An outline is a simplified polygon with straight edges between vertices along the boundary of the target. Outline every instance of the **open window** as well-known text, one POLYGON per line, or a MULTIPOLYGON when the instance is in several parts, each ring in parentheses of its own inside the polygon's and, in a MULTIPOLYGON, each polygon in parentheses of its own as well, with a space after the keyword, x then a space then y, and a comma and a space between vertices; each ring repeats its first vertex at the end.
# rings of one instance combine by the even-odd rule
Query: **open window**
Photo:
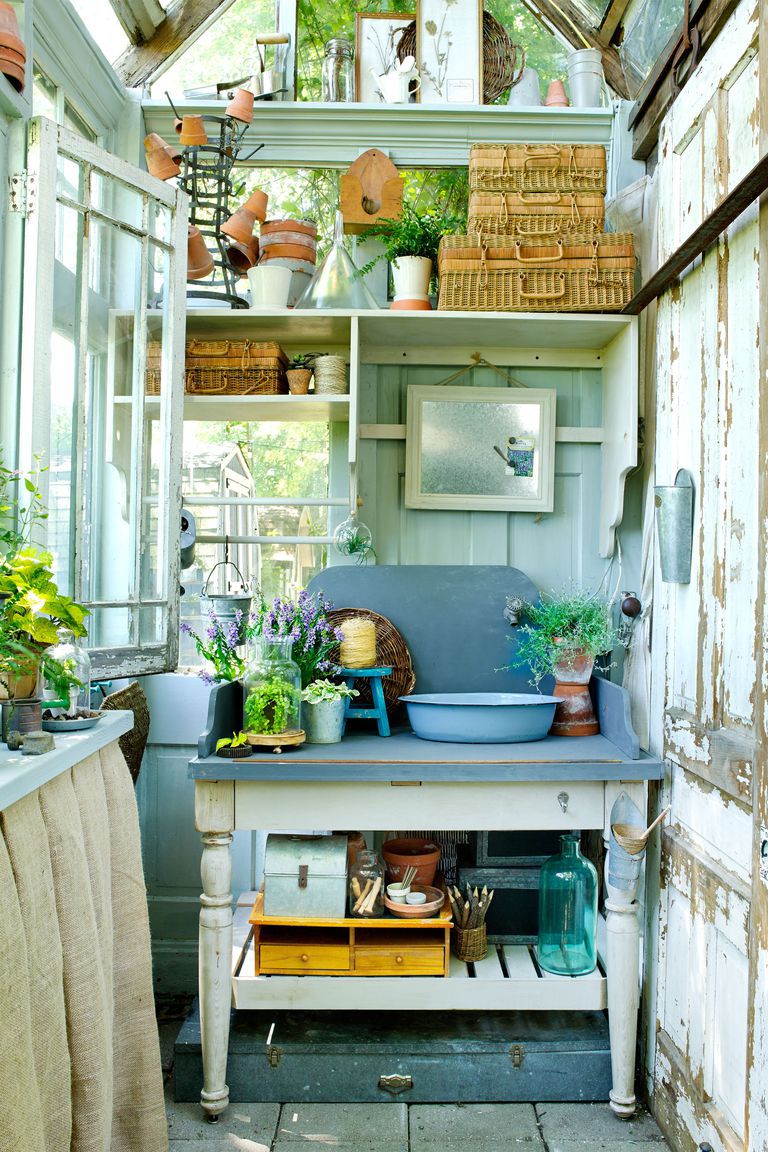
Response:
POLYGON ((25 299, 22 332, 22 369, 19 442, 22 467, 30 467, 38 455, 44 462, 43 487, 49 507, 48 540, 60 589, 89 607, 89 643, 95 673, 104 678, 172 669, 177 657, 181 444, 185 314, 186 204, 184 195, 45 118, 30 122, 28 167, 29 211, 25 240, 25 299))

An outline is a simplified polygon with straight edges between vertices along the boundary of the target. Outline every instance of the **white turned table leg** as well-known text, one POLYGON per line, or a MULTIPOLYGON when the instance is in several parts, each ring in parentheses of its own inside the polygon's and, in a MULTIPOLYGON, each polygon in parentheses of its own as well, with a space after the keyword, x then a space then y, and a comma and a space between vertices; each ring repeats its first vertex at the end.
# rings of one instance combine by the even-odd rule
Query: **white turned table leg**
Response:
POLYGON ((202 832, 203 850, 201 862, 202 887, 199 932, 199 990, 203 1076, 201 1104, 209 1119, 213 1121, 228 1107, 229 1091, 226 1081, 231 1002, 232 912, 231 877, 231 847, 234 810, 234 792, 231 784, 198 782, 196 786, 196 827, 202 832))
POLYGON ((628 1119, 634 1116, 636 1107, 635 1086, 635 1061, 639 999, 639 934, 638 903, 630 898, 626 901, 610 899, 605 903, 607 940, 607 991, 612 1073, 612 1088, 609 1095, 611 1108, 617 1116, 628 1119))

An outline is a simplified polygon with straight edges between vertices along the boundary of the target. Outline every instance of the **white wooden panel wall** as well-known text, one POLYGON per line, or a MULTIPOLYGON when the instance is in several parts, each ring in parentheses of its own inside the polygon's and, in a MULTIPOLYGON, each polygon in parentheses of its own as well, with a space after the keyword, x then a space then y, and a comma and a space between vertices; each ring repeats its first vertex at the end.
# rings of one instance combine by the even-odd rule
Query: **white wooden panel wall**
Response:
MULTIPOLYGON (((748 1098, 748 1038, 752 1026, 749 923, 753 850, 752 787, 758 647, 763 638, 755 622, 760 578, 760 340, 759 226, 757 206, 747 211, 659 302, 656 319, 655 398, 655 483, 671 484, 679 467, 690 469, 696 482, 691 584, 664 585, 656 568, 653 646, 654 695, 665 718, 656 738, 669 762, 668 791, 674 818, 662 841, 660 918, 655 1015, 648 1055, 654 1108, 674 1147, 689 1150, 707 1139, 716 1151, 764 1147, 750 1141, 750 1111, 765 1106, 748 1098)), ((661 127, 657 175, 659 262, 663 261, 759 159, 760 152, 758 98, 757 4, 743 0, 683 90, 661 127)))

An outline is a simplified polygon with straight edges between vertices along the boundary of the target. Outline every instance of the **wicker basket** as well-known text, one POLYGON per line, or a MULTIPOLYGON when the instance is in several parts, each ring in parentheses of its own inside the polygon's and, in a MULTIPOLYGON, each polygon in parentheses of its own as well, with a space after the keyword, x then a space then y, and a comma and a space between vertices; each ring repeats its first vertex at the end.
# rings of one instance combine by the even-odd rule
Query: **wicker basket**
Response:
MULTIPOLYGON (((513 43, 503 26, 490 13, 483 11, 483 104, 491 104, 512 88, 519 79, 525 63, 525 50, 513 43)), ((401 62, 408 56, 417 57, 416 21, 405 27, 397 47, 397 56, 401 62)))
POLYGON ((518 239, 500 237, 452 236, 442 238, 439 255, 440 289, 438 307, 442 310, 467 311, 542 311, 553 312, 618 311, 629 301, 633 293, 635 260, 632 234, 601 234, 558 238, 518 239))
POLYGON ((576 192, 606 192, 606 154, 603 145, 515 144, 510 145, 478 143, 471 146, 469 170, 469 186, 471 191, 501 191, 531 193, 576 192))
POLYGON ((452 935, 452 948, 455 956, 460 960, 466 962, 472 962, 481 960, 487 955, 488 949, 486 924, 484 924, 476 928, 470 929, 461 929, 455 926, 452 935))
MULTIPOLYGON (((246 340, 214 340, 206 341, 193 339, 186 342, 185 365, 185 393, 196 395, 272 395, 288 393, 285 372, 289 360, 280 345, 274 342, 259 343, 246 340)), ((159 395, 160 389, 161 342, 150 341, 147 352, 146 391, 148 395, 159 395)))
POLYGON ((579 233, 602 232, 604 228, 605 200, 601 193, 553 193, 532 195, 509 192, 471 192, 469 199, 468 232, 486 236, 498 235, 515 236, 555 236, 579 233))

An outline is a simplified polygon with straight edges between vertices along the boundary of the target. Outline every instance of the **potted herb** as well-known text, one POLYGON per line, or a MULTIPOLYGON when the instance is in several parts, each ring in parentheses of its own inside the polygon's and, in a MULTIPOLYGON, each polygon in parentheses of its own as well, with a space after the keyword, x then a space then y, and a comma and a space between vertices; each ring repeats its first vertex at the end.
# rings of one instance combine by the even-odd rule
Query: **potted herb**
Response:
POLYGON ((422 303, 428 306, 430 285, 436 274, 439 244, 442 236, 458 231, 462 223, 459 217, 432 210, 421 213, 405 202, 400 219, 385 218, 377 221, 362 233, 361 239, 381 239, 385 250, 362 268, 361 274, 366 274, 382 259, 386 258, 391 264, 395 287, 395 302, 422 303))
POLYGON ((553 675, 555 679, 553 695, 560 698, 551 730, 553 734, 577 736, 596 734, 599 730, 588 688, 596 657, 611 650, 616 639, 608 603, 597 595, 580 590, 564 592, 524 607, 525 622, 516 635, 517 647, 512 667, 529 667, 531 674, 531 683, 538 689, 545 676, 553 675))
POLYGON ((358 691, 343 684, 337 684, 327 679, 320 679, 312 682, 302 691, 301 698, 303 703, 302 720, 308 743, 326 744, 339 742, 342 738, 344 725, 345 701, 359 695, 358 691))
POLYGON ((304 395, 308 393, 312 374, 312 370, 315 358, 313 354, 297 354, 292 359, 286 370, 289 392, 294 395, 304 395))
POLYGON ((233 734, 231 738, 223 738, 218 740, 216 744, 216 755, 221 757, 234 759, 246 757, 250 751, 246 733, 242 731, 233 734))

